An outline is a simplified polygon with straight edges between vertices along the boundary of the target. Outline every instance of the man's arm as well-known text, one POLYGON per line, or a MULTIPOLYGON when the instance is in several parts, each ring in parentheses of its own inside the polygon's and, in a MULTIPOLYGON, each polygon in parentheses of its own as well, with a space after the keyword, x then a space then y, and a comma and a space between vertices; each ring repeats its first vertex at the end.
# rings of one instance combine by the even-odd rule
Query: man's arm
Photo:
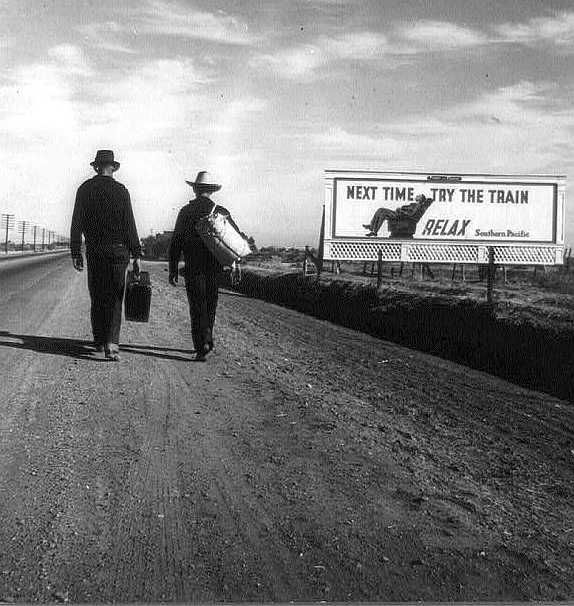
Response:
POLYGON ((433 202, 434 200, 421 194, 422 195, 416 196, 417 204, 411 215, 412 219, 418 222, 433 202))
POLYGON ((81 245, 83 228, 84 210, 84 190, 81 186, 77 191, 71 224, 70 237, 70 249, 72 258, 76 258, 81 256, 81 245))
POLYGON ((174 281, 177 282, 178 270, 178 266, 183 246, 184 234, 184 226, 185 222, 184 213, 184 209, 181 209, 178 214, 173 234, 170 242, 169 251, 169 276, 170 282, 174 281))
POLYGON ((135 259, 141 258, 141 247, 134 216, 129 193, 127 189, 125 189, 125 231, 127 239, 128 248, 132 257, 135 259))

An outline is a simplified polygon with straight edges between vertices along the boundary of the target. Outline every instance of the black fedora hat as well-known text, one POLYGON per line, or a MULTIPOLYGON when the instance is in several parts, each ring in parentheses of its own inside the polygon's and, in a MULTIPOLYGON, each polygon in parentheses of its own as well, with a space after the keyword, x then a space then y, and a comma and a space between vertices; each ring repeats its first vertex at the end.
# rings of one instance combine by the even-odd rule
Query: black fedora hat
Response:
POLYGON ((110 164, 114 167, 114 170, 118 170, 120 166, 119 162, 115 161, 114 156, 114 152, 111 150, 98 150, 95 157, 94 161, 90 163, 93 167, 110 164))

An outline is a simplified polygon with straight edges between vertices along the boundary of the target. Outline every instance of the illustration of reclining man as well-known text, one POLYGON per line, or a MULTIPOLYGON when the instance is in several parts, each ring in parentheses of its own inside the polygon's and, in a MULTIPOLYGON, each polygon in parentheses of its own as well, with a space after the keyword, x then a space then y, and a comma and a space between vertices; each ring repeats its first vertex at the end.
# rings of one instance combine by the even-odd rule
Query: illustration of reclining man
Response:
POLYGON ((409 239, 413 238, 417 224, 434 200, 425 196, 424 193, 416 196, 416 202, 402 206, 394 210, 382 207, 377 210, 369 223, 362 226, 370 232, 366 234, 369 237, 375 237, 386 219, 388 222, 388 229, 390 233, 390 238, 394 238, 409 239))

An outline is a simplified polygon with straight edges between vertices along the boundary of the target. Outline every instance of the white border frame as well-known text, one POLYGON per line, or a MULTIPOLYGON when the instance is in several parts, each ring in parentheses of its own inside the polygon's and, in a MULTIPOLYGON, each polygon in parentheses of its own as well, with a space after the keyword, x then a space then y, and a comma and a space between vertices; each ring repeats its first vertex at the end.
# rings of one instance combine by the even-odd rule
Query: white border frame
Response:
POLYGON ((563 264, 564 245, 566 176, 531 175, 456 174, 452 173, 398 172, 369 171, 325 170, 325 217, 323 237, 323 260, 376 261, 380 253, 383 261, 472 264, 488 263, 488 248, 494 249, 495 263, 501 265, 559 265, 563 264), (433 183, 464 182, 468 180, 499 183, 520 181, 526 183, 556 185, 556 198, 554 222, 554 242, 546 244, 533 244, 493 240, 468 242, 437 240, 407 240, 359 238, 333 238, 333 212, 335 179, 403 179, 412 177, 433 183))

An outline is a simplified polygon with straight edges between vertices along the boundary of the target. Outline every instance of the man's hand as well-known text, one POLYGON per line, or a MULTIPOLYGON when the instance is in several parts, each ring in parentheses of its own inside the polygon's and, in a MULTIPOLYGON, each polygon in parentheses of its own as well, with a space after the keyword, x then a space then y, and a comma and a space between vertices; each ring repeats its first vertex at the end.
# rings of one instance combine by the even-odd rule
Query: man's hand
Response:
POLYGON ((133 273, 135 278, 138 278, 140 274, 140 271, 139 258, 134 258, 133 261, 132 265, 133 269, 133 273))
POLYGON ((169 274, 169 279, 168 277, 169 284, 173 286, 177 286, 178 279, 178 275, 177 272, 173 272, 169 274))
POLYGON ((238 285, 241 280, 241 269, 240 265, 236 262, 233 262, 231 269, 230 282, 232 286, 234 286, 238 285))
POLYGON ((82 254, 73 257, 73 266, 76 271, 83 271, 84 267, 84 264, 82 254))

